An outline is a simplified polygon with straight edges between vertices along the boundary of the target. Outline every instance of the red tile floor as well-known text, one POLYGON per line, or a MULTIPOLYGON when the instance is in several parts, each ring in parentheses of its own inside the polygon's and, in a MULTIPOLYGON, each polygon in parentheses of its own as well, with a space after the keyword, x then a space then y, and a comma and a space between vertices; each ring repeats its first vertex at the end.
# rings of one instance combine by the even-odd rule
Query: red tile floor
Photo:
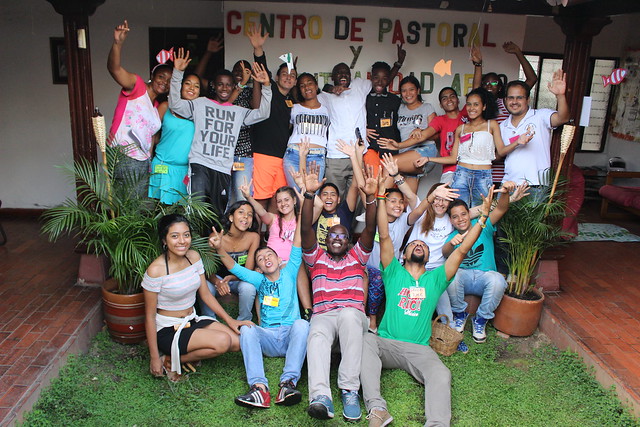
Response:
MULTIPOLYGON (((31 409, 41 391, 57 373, 69 354, 85 351, 90 340, 102 326, 99 289, 75 285, 79 260, 71 240, 64 239, 54 244, 49 243, 39 233, 39 223, 33 219, 17 219, 0 216, 9 240, 5 246, 0 246, 0 425, 13 425, 24 411, 31 409)), ((540 328, 561 348, 571 348, 582 356, 588 364, 595 367, 595 375, 606 387, 615 384, 619 394, 640 416, 640 286, 640 243, 584 242, 570 244, 558 251, 565 256, 559 261, 561 292, 548 295, 540 328)), ((640 221, 614 221, 640 236, 640 221)), ((598 205, 588 209, 586 220, 593 222, 603 222, 596 215, 598 205)))

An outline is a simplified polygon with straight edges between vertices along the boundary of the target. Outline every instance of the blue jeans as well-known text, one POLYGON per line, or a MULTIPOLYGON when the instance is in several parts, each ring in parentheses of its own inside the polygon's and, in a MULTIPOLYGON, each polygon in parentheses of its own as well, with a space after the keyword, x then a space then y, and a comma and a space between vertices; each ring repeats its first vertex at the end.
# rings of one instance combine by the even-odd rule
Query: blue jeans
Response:
POLYGON ((456 313, 464 312, 468 306, 464 298, 465 294, 477 295, 481 297, 481 301, 476 313, 476 315, 485 319, 492 319, 494 316, 494 312, 501 300, 507 285, 506 281, 502 275, 495 271, 485 271, 469 269, 458 269, 454 279, 447 289, 451 304, 452 311, 456 313))
POLYGON ((309 328, 309 322, 298 318, 292 326, 283 326, 271 328, 264 328, 257 326, 242 326, 240 330, 240 344, 249 385, 260 383, 268 386, 268 382, 264 372, 263 355, 270 357, 285 357, 285 364, 279 382, 291 381, 296 385, 300 377, 302 366, 306 357, 307 339, 309 328))
POLYGON ((253 186, 252 182, 253 172, 253 157, 244 157, 234 156, 234 163, 240 163, 244 164, 244 170, 232 170, 231 175, 231 179, 229 195, 229 200, 227 208, 239 200, 246 200, 238 188, 245 183, 250 184, 250 191, 253 195, 253 186))
MULTIPOLYGON (((421 157, 436 157, 439 155, 437 146, 433 142, 428 144, 422 145, 418 147, 412 149, 417 152, 421 157)), ((432 171, 435 167, 437 163, 430 162, 425 165, 424 170, 425 175, 432 171)), ((418 176, 423 176, 422 174, 418 176)))
POLYGON ((487 195, 489 189, 493 183, 492 178, 491 169, 481 170, 475 170, 466 168, 458 165, 455 171, 451 187, 460 191, 458 198, 466 202, 469 208, 482 204, 482 195, 487 195))
MULTIPOLYGON (((252 311, 256 294, 256 290, 255 286, 247 282, 241 281, 230 281, 229 286, 232 293, 238 295, 239 299, 239 314, 237 320, 251 320, 253 316, 252 311)), ((203 302, 201 302, 200 306, 202 314, 206 316, 210 316, 215 319, 216 317, 215 313, 203 302)), ((209 289, 214 297, 218 297, 219 295, 215 287, 211 282, 207 281, 209 289)))
MULTIPOLYGON (((290 171, 291 167, 296 171, 300 171, 299 150, 290 147, 286 149, 283 159, 283 166, 287 183, 287 185, 300 191, 300 188, 296 185, 290 171)), ((311 148, 307 158, 306 166, 308 171, 310 163, 314 162, 320 167, 319 180, 324 179, 325 167, 325 149, 311 148)))

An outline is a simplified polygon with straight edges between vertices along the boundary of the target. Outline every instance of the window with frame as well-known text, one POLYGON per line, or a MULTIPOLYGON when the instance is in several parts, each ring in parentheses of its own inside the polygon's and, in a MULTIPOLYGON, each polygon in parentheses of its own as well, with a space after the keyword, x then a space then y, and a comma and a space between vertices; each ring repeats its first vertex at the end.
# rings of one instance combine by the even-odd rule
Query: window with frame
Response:
MULTIPOLYGON (((598 58, 592 57, 590 61, 590 80, 588 84, 588 93, 583 95, 591 97, 591 108, 589 120, 589 126, 583 128, 579 135, 577 152, 603 152, 608 128, 608 117, 610 113, 613 94, 612 86, 603 87, 602 76, 609 76, 619 63, 615 58, 598 58)), ((526 59, 530 62, 538 77, 538 82, 531 91, 530 105, 534 108, 556 108, 556 101, 555 96, 545 89, 551 80, 555 70, 562 68, 562 56, 549 54, 525 54, 526 59)), ((526 78, 520 66, 519 79, 524 81, 526 78)))

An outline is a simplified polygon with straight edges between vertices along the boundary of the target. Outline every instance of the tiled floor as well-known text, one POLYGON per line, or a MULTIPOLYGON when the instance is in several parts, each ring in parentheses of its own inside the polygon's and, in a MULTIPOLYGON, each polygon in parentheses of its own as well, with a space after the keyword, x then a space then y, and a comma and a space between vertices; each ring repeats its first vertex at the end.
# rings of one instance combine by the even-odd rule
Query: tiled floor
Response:
POLYGON ((67 238, 54 244, 48 243, 39 233, 39 226, 36 220, 8 220, 2 217, 3 226, 8 236, 8 243, 0 248, 0 425, 12 424, 21 411, 31 408, 40 393, 40 389, 54 377, 70 352, 82 351, 101 326, 99 288, 74 286, 77 276, 79 255, 73 252, 74 244, 67 238))
MULTIPOLYGON (((11 424, 35 403, 42 387, 55 376, 69 353, 83 351, 101 326, 101 313, 99 289, 75 286, 79 255, 73 252, 73 244, 68 238, 51 245, 39 233, 39 225, 34 219, 9 219, 0 217, 10 241, 0 248, 0 425, 11 424)), ((570 244, 560 251, 566 255, 559 262, 562 292, 548 296, 541 326, 558 346, 572 348, 594 367, 596 376, 606 387, 615 383, 622 399, 635 399, 636 414, 640 415, 640 284, 640 243, 585 242, 570 244)), ((634 221, 621 224, 640 236, 640 223, 634 221)), ((594 217, 587 220, 598 222, 594 217)))

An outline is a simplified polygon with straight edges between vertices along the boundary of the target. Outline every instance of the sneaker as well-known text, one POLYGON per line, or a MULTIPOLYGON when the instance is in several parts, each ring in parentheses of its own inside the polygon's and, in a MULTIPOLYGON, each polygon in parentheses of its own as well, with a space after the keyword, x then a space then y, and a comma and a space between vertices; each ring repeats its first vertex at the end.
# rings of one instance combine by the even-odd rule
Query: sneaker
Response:
POLYGON ((361 411, 359 396, 357 391, 341 390, 341 394, 343 406, 343 417, 348 421, 356 421, 360 419, 362 414, 361 411))
POLYGON ((372 408, 366 418, 369 420, 369 427, 382 427, 386 426, 392 422, 393 418, 387 410, 383 408, 372 408))
POLYGON ((454 321, 454 329, 459 332, 463 332, 469 315, 467 312, 461 312, 457 313, 453 313, 454 321))
POLYGON ((463 341, 461 341, 458 346, 457 349, 457 351, 463 353, 463 354, 467 354, 469 352, 469 348, 467 344, 463 341))
POLYGON ((264 391, 255 385, 252 385, 248 393, 247 394, 236 397, 234 401, 237 405, 247 407, 265 408, 265 409, 270 407, 270 395, 268 391, 264 391))
POLYGON ((363 212, 363 213, 359 215, 356 217, 356 221, 364 223, 366 220, 366 212, 363 212))
POLYGON ((472 319, 473 332, 472 333, 473 340, 477 343, 482 343, 486 341, 486 325, 488 320, 483 318, 476 315, 472 319))
POLYGON ((280 389, 277 395, 275 402, 278 405, 290 406, 300 403, 302 396, 302 392, 298 391, 292 381, 290 380, 280 383, 280 389))
POLYGON ((312 400, 307 410, 308 415, 314 418, 322 420, 330 419, 334 417, 334 408, 333 404, 331 400, 328 396, 324 395, 320 395, 312 400))

